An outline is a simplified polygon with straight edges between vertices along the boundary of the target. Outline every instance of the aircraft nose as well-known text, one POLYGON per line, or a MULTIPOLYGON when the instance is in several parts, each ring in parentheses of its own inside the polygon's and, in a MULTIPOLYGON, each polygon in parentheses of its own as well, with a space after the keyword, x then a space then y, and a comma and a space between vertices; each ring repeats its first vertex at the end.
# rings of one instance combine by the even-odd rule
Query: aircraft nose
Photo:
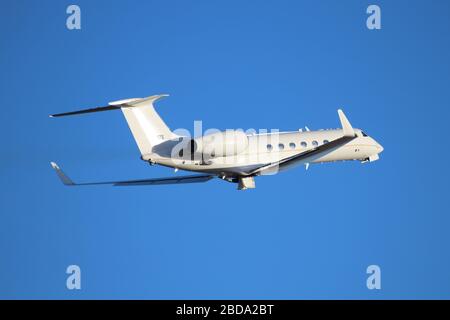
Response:
POLYGON ((373 137, 369 137, 371 142, 371 144, 374 149, 371 150, 374 150, 375 154, 379 154, 379 153, 383 152, 384 148, 381 144, 376 141, 373 137))
POLYGON ((378 153, 379 153, 383 152, 384 148, 382 145, 375 141, 376 149, 377 147, 378 153))

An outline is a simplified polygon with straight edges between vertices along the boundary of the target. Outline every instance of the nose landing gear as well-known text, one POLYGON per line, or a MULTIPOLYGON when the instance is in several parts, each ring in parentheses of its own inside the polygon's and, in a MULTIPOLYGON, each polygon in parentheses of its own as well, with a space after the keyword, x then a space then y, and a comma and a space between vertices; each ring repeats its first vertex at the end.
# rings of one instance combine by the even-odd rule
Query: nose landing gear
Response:
POLYGON ((376 154, 371 156, 367 158, 365 158, 365 159, 360 162, 362 163, 373 162, 377 160, 379 160, 379 156, 380 155, 376 154))

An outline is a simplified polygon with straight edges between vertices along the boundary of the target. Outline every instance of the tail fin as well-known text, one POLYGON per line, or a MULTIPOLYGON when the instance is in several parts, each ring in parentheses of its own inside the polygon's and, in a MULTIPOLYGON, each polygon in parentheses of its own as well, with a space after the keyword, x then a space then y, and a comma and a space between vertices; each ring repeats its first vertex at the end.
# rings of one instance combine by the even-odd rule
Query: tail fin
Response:
POLYGON ((122 104, 121 101, 115 102, 111 102, 110 105, 115 105, 120 102, 123 106, 121 109, 127 121, 129 127, 132 133, 142 155, 152 153, 152 147, 159 144, 165 140, 172 139, 174 135, 167 126, 155 110, 153 104, 156 101, 169 95, 155 95, 147 98, 136 100, 122 104))
POLYGON ((174 138, 175 136, 170 130, 155 110, 153 104, 156 101, 169 95, 155 95, 145 98, 135 98, 110 102, 108 106, 57 114, 52 115, 49 117, 57 117, 104 111, 119 109, 121 109, 125 117, 135 140, 142 155, 152 153, 152 147, 166 140, 174 138))

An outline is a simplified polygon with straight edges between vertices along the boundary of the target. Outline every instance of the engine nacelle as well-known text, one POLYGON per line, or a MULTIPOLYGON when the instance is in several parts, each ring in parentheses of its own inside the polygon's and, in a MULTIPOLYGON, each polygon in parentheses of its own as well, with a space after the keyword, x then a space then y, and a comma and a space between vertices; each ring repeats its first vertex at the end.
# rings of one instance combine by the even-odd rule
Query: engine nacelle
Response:
POLYGON ((246 150, 248 146, 248 138, 246 134, 242 131, 236 130, 228 130, 211 134, 200 137, 191 140, 191 150, 196 153, 201 153, 201 154, 213 157, 222 156, 231 156, 239 154, 246 150))

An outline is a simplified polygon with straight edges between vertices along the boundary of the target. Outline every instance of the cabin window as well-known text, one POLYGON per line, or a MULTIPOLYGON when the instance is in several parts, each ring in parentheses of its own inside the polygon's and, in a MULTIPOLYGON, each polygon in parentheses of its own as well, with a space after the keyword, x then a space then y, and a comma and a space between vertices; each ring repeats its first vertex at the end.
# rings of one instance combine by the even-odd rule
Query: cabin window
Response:
POLYGON ((284 144, 280 143, 278 146, 279 150, 284 150, 284 144))
POLYGON ((301 144, 302 147, 306 148, 307 147, 307 143, 304 141, 302 141, 301 144))
POLYGON ((183 150, 182 148, 179 152, 179 157, 182 158, 184 153, 183 154, 183 150))
POLYGON ((273 146, 270 144, 267 145, 267 150, 270 151, 274 150, 273 149, 273 146))
POLYGON ((312 140, 312 144, 314 147, 318 146, 318 142, 314 140, 313 142, 312 140))
POLYGON ((295 143, 291 142, 289 145, 291 149, 295 149, 296 147, 295 143))
POLYGON ((329 143, 329 140, 323 140, 324 145, 325 144, 329 143))

